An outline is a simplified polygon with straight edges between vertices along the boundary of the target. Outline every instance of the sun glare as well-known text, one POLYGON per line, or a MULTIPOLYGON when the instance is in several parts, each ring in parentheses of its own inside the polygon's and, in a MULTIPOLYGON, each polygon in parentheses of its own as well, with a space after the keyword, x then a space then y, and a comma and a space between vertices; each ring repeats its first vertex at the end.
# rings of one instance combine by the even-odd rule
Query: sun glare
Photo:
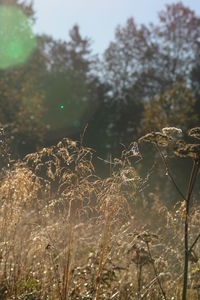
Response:
POLYGON ((33 34, 32 30, 31 25, 27 16, 17 7, 11 6, 0 5, 0 37, 1 41, 0 46, 0 69, 5 69, 19 65, 25 63, 30 56, 33 51, 36 47, 36 39, 33 34))

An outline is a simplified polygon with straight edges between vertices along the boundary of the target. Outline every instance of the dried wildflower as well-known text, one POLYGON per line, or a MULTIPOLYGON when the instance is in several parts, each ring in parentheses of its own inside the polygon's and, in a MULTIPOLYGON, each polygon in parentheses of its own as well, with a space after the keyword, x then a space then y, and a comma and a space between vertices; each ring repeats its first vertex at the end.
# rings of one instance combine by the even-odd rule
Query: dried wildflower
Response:
POLYGON ((27 165, 35 175, 39 177, 42 181, 46 181, 49 183, 51 194, 56 193, 60 194, 64 192, 71 191, 72 185, 76 185, 77 181, 73 179, 77 177, 77 175, 80 180, 85 179, 93 173, 94 169, 92 162, 92 151, 90 148, 82 147, 79 142, 75 142, 67 138, 64 138, 55 146, 48 148, 44 148, 39 152, 27 155, 24 160, 25 165, 27 165))
POLYGON ((152 132, 148 134, 147 134, 139 139, 139 142, 147 142, 151 143, 156 144, 159 146, 165 147, 168 146, 169 142, 172 140, 171 137, 168 136, 160 132, 152 132))
POLYGON ((188 136, 195 138, 199 140, 200 140, 200 127, 196 127, 191 129, 188 131, 188 136))
POLYGON ((131 143, 128 149, 124 150, 122 153, 122 158, 125 158, 123 159, 128 160, 133 157, 140 157, 141 159, 141 154, 138 147, 138 143, 134 141, 134 142, 131 143))
POLYGON ((176 146, 174 152, 177 156, 182 157, 189 157, 196 160, 200 158, 200 144, 187 144, 183 142, 185 141, 178 141, 176 144, 176 146))
POLYGON ((155 234, 150 233, 147 231, 143 231, 145 232, 142 232, 139 234, 137 236, 138 239, 146 243, 152 242, 152 240, 157 239, 158 239, 158 236, 155 234))
POLYGON ((168 136, 172 138, 172 139, 176 139, 182 137, 182 133, 183 134, 181 129, 174 127, 166 127, 162 129, 162 132, 163 134, 168 136))
POLYGON ((148 252, 142 247, 138 245, 134 244, 128 252, 128 254, 130 257, 131 261, 132 261, 137 265, 142 265, 148 264, 154 261, 154 260, 151 259, 148 252))

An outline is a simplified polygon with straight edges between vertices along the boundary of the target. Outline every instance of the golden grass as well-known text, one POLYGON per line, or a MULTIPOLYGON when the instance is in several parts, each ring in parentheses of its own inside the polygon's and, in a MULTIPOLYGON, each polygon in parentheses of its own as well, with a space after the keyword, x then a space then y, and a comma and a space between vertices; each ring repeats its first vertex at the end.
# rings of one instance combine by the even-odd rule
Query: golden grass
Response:
MULTIPOLYGON (((55 300, 80 299, 162 299, 160 285, 167 295, 167 299, 180 299, 183 267, 183 232, 182 207, 178 205, 172 212, 165 206, 157 194, 150 193, 151 205, 146 207, 144 190, 149 178, 143 179, 139 176, 131 159, 140 154, 130 150, 123 151, 121 159, 111 161, 111 173, 109 178, 101 179, 96 176, 93 164, 93 151, 80 143, 65 139, 53 147, 46 148, 37 153, 28 155, 22 162, 16 162, 12 167, 2 170, 0 190, 0 299, 28 299, 32 300, 47 299, 55 300), (147 263, 143 264, 144 253, 147 263), (140 286, 138 291, 138 282, 140 286)), ((199 262, 190 264, 190 273, 188 299, 199 299, 197 286, 199 281, 199 262)), ((193 220, 191 226, 191 237, 198 235, 200 210, 193 209, 193 220)), ((195 252, 200 248, 196 245, 195 252)))

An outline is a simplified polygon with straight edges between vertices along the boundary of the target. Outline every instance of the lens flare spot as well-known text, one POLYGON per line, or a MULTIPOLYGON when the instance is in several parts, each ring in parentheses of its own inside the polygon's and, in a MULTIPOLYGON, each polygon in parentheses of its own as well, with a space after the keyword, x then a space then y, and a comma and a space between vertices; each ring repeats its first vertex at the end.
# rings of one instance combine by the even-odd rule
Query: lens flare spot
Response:
POLYGON ((8 51, 6 51, 9 57, 12 58, 16 58, 16 59, 20 57, 23 53, 22 44, 21 46, 20 42, 10 42, 8 45, 7 50, 8 51))
POLYGON ((75 120, 73 123, 73 124, 75 128, 79 128, 80 126, 80 121, 79 120, 75 120))
POLYGON ((31 27, 31 23, 28 17, 24 14, 22 10, 15 6, 7 5, 0 5, 0 65, 0 69, 5 69, 17 66, 22 64, 27 61, 37 45, 36 38, 35 38, 31 27))

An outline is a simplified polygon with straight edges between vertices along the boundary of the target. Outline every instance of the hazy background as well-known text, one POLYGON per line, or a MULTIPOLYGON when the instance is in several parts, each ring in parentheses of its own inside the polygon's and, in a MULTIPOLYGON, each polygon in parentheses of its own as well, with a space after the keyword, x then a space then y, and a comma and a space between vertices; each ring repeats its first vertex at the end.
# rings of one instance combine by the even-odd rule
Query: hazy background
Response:
MULTIPOLYGON (((129 17, 134 17, 137 23, 158 22, 157 13, 163 9, 166 4, 175 3, 177 1, 167 0, 89 0, 34 0, 34 7, 36 14, 36 23, 34 27, 35 32, 40 33, 44 33, 52 35, 54 38, 66 40, 68 37, 68 32, 74 24, 79 24, 82 36, 88 36, 93 42, 93 50, 97 53, 101 53, 105 50, 109 43, 114 37, 114 31, 117 25, 123 25, 129 17)), ((198 0, 183 0, 182 3, 192 9, 196 11, 197 14, 200 14, 200 4, 198 0)))
MULTIPOLYGON (((177 126, 185 132, 191 127, 199 125, 200 119, 200 6, 197 0, 171 1, 145 0, 135 1, 107 0, 97 1, 87 0, 83 1, 45 0, 26 1, 16 0, 1 0, 0 8, 0 125, 5 128, 10 139, 10 146, 14 157, 18 158, 47 146, 54 145, 67 136, 74 140, 79 140, 84 131, 84 144, 96 150, 96 156, 108 160, 110 156, 119 157, 122 150, 145 133, 167 126, 177 126)), ((103 171, 106 165, 102 165, 103 171)))

